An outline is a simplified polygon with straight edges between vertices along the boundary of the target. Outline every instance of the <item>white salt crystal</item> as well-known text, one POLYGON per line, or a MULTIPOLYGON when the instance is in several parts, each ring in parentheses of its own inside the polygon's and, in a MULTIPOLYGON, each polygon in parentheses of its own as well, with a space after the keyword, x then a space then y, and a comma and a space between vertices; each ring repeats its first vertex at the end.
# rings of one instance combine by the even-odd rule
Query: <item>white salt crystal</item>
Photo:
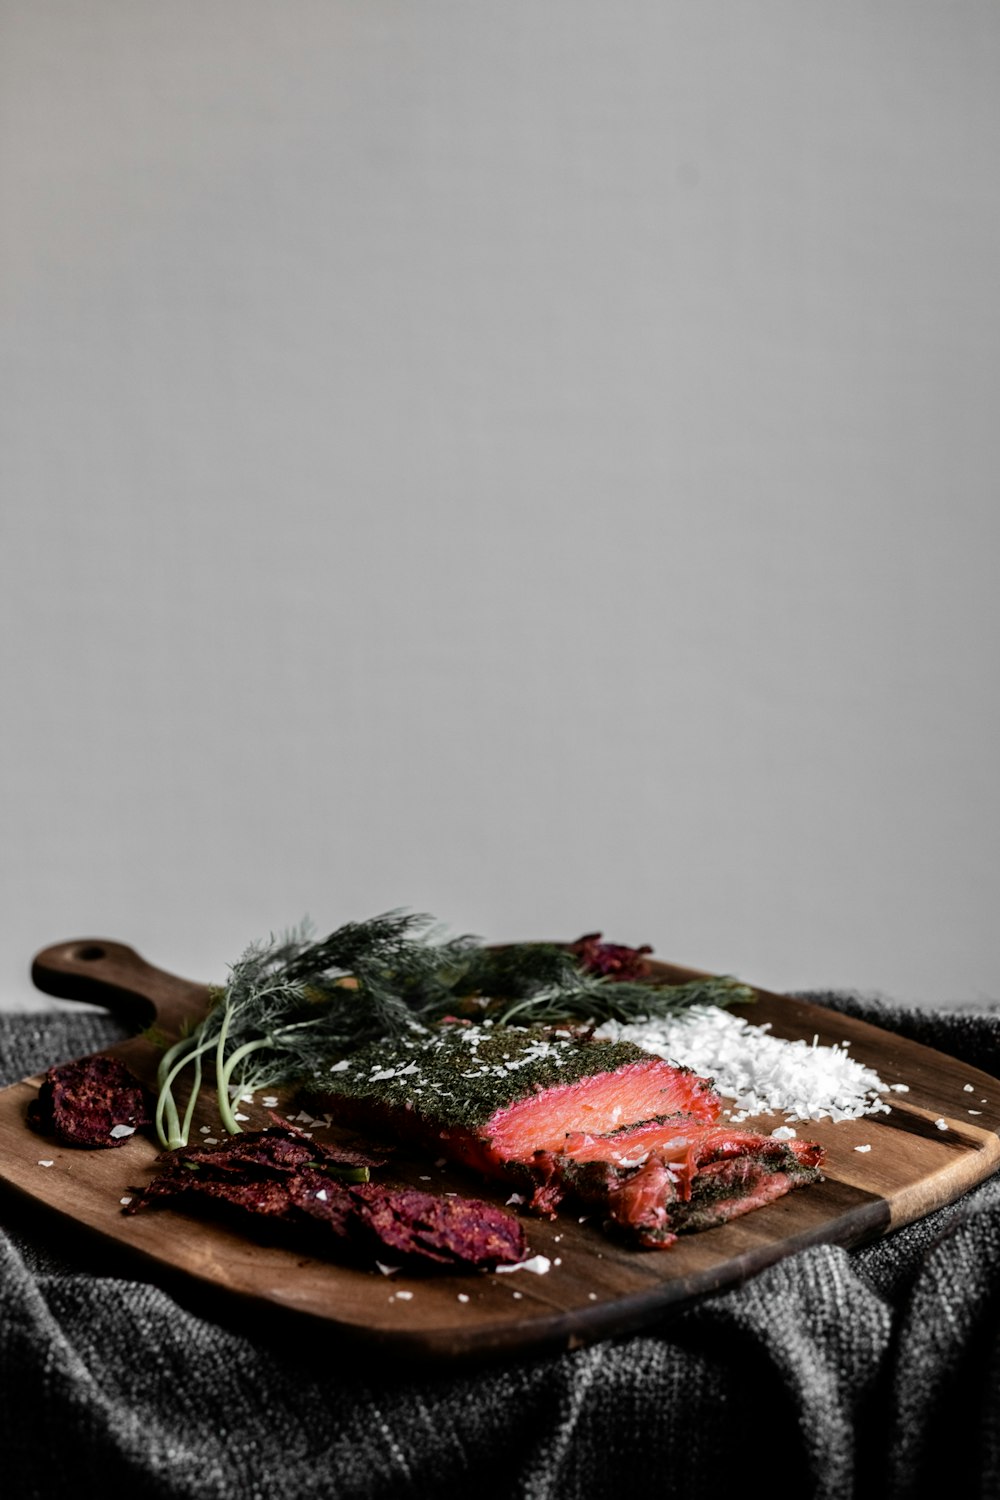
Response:
POLYGON ((122 1196, 119 1201, 122 1206, 126 1206, 132 1202, 132 1196, 122 1196))
POLYGON ((939 1118, 934 1121, 937 1128, 942 1131, 948 1130, 948 1122, 943 1118, 939 1118))
POLYGON ((862 1153, 868 1153, 872 1149, 870 1144, 862 1144, 854 1147, 855 1151, 862 1153))
POLYGON ((350 1065, 348 1059, 344 1059, 339 1062, 329 1067, 327 1071, 331 1073, 339 1073, 347 1070, 350 1065))
POLYGON ((39 1159, 37 1164, 42 1167, 48 1168, 54 1165, 54 1160, 50 1159, 39 1159))
POLYGON ((964 1087, 964 1092, 974 1092, 974 1086, 967 1083, 964 1087))
POLYGON ((115 1139, 122 1139, 129 1136, 135 1132, 136 1127, 123 1124, 116 1124, 109 1132, 111 1137, 115 1139))
POLYGON ((468 1294, 464 1293, 458 1293, 457 1296, 457 1300, 463 1303, 468 1303, 470 1299, 468 1294))
POLYGON ((786 1126, 782 1126, 775 1129, 771 1132, 771 1138, 779 1140, 788 1140, 795 1139, 797 1135, 796 1129, 786 1126))
POLYGON ((509 1273, 522 1270, 531 1272, 535 1274, 545 1274, 549 1271, 552 1264, 548 1257, 539 1254, 529 1259, 513 1265, 498 1265, 496 1269, 497 1273, 509 1273))
POLYGON ((401 1289, 394 1294, 398 1300, 411 1300, 413 1296, 413 1291, 401 1289))

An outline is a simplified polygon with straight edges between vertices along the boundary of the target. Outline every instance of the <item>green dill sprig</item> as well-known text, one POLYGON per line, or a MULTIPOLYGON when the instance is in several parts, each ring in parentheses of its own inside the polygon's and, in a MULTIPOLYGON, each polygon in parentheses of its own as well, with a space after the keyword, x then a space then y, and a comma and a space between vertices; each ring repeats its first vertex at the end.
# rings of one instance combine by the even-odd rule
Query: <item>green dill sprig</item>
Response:
POLYGON ((754 996, 750 987, 730 976, 712 976, 682 984, 655 984, 644 981, 617 981, 598 976, 583 975, 574 986, 542 988, 502 1008, 497 1018, 503 1024, 530 1025, 556 1025, 565 1021, 600 1024, 607 1021, 629 1024, 649 1019, 675 1016, 697 1005, 710 1005, 722 1008, 752 1001, 754 996))
POLYGON ((601 1023, 612 1020, 625 1024, 650 1017, 669 1017, 699 1004, 724 1007, 753 1000, 752 989, 731 976, 710 976, 683 984, 660 983, 653 978, 631 981, 598 975, 583 968, 573 953, 554 944, 524 943, 497 949, 482 949, 472 955, 465 977, 471 991, 490 1000, 485 1009, 501 1023, 554 1025, 566 1020, 601 1023))
POLYGON ((394 910, 363 922, 348 923, 316 942, 307 924, 249 947, 231 968, 228 984, 213 991, 205 1020, 165 1050, 159 1065, 155 1127, 161 1143, 169 1150, 186 1144, 206 1068, 212 1073, 221 1122, 229 1134, 240 1133, 234 1102, 241 1094, 298 1083, 326 1059, 350 1053, 369 1042, 425 1032, 448 1014, 465 1011, 520 1025, 633 1020, 676 1013, 694 1004, 728 1005, 753 998, 749 988, 726 976, 677 985, 611 979, 588 972, 571 952, 552 944, 524 943, 489 949, 470 936, 441 940, 431 917, 394 910), (182 1076, 191 1081, 183 1117, 175 1093, 182 1076))
POLYGON ((212 993, 209 1011, 202 1022, 165 1052, 159 1064, 155 1125, 160 1142, 170 1150, 186 1144, 205 1065, 212 1069, 222 1125, 231 1134, 240 1133, 232 1098, 259 1088, 292 1084, 311 1070, 319 1059, 351 1051, 373 1039, 423 1028, 453 1003, 452 985, 473 939, 463 937, 432 945, 428 940, 433 920, 426 916, 393 911, 360 923, 348 923, 319 942, 313 942, 308 924, 249 947, 231 969, 227 986, 212 993), (189 1068, 193 1074, 184 1118, 180 1117, 174 1088, 189 1068))

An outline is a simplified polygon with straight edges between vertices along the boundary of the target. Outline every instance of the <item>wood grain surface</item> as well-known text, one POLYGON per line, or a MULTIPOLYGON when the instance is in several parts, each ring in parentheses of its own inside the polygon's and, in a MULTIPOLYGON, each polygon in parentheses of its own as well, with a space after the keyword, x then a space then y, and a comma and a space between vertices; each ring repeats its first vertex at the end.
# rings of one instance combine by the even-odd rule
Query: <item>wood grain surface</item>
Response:
MULTIPOLYGON (((991 1174, 1000 1164, 1000 1082, 957 1060, 853 1018, 784 996, 758 991, 756 1003, 738 1012, 783 1038, 848 1044, 852 1057, 875 1070, 886 1084, 906 1083, 909 1093, 886 1095, 892 1111, 855 1121, 798 1123, 799 1136, 819 1141, 827 1151, 823 1180, 716 1229, 683 1237, 668 1251, 628 1250, 570 1212, 553 1221, 525 1219, 532 1250, 552 1259, 549 1273, 393 1274, 354 1268, 239 1236, 224 1225, 167 1209, 125 1217, 120 1201, 153 1177, 158 1146, 138 1133, 119 1149, 94 1151, 66 1148, 26 1127, 25 1115, 42 1079, 28 1078, 0 1092, 0 1184, 59 1215, 66 1230, 101 1235, 152 1277, 184 1277, 263 1309, 323 1319, 329 1333, 413 1359, 474 1358, 577 1345, 645 1328, 692 1300, 744 1279, 788 1254, 817 1243, 856 1246, 932 1212, 991 1174)), ((37 986, 49 994, 103 1005, 137 1027, 153 1021, 170 1036, 205 1010, 206 987, 155 968, 125 945, 97 938, 60 943, 37 956, 32 973, 37 986)), ((506 1194, 458 1171, 400 1153, 381 1180, 505 1201, 506 1194)), ((139 1036, 107 1050, 152 1083, 158 1055, 148 1040, 139 1036)), ((678 983, 700 976, 699 971, 657 963, 658 977, 678 983)), ((202 1123, 217 1127, 209 1095, 199 1103, 192 1139, 202 1123)), ((744 1123, 769 1133, 783 1118, 767 1114, 744 1123)), ((262 1108, 243 1106, 255 1127, 273 1123, 262 1108)))

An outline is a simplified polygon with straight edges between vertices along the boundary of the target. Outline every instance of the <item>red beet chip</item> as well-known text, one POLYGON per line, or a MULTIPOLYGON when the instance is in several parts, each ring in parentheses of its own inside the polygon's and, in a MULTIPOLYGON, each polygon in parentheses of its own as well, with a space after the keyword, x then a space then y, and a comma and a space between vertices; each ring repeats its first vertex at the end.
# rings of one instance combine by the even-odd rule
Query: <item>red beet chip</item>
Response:
POLYGON ((122 1146, 138 1128, 152 1123, 150 1100, 146 1089, 124 1064, 114 1058, 96 1055, 49 1069, 34 1102, 29 1106, 27 1118, 30 1126, 41 1133, 55 1136, 63 1145, 93 1149, 122 1146))
POLYGON ((289 1195, 284 1182, 276 1179, 252 1182, 221 1181, 203 1176, 196 1170, 161 1175, 144 1189, 134 1191, 133 1201, 125 1206, 124 1214, 134 1214, 149 1204, 165 1206, 177 1200, 192 1197, 208 1198, 253 1215, 271 1218, 286 1216, 289 1208, 289 1195))
POLYGON ((242 1133, 214 1146, 197 1143, 163 1154, 159 1159, 170 1173, 188 1161, 215 1175, 253 1177, 294 1173, 313 1165, 352 1169, 380 1167, 386 1158, 351 1148, 320 1143, 297 1131, 276 1127, 270 1127, 262 1130, 242 1133))
POLYGON ((523 1261, 528 1249, 523 1227, 513 1215, 487 1202, 456 1196, 440 1196, 414 1189, 385 1189, 369 1185, 346 1189, 354 1202, 360 1230, 375 1242, 374 1249, 381 1255, 400 1255, 456 1267, 486 1267, 523 1261))
POLYGON ((645 956, 653 951, 651 945, 643 945, 637 948, 604 942, 600 932, 584 935, 568 947, 586 971, 615 980, 641 980, 649 975, 650 967, 645 956))

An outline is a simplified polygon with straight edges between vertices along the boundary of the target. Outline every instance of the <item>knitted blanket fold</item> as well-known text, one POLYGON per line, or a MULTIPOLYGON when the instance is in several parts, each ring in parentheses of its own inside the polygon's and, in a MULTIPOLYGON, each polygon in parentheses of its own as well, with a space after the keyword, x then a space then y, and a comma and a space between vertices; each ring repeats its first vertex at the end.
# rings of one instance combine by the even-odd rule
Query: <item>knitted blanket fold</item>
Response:
MULTIPOLYGON (((81 1493, 169 1500, 371 1500, 460 1496, 467 1500, 591 1500, 649 1493, 712 1500, 772 1474, 781 1492, 798 1500, 913 1500, 955 1492, 967 1500, 1000 1496, 1000 1178, 992 1178, 946 1209, 856 1252, 814 1246, 638 1335, 568 1353, 458 1370, 409 1371, 363 1366, 321 1333, 308 1345, 209 1315, 155 1284, 109 1274, 93 1251, 74 1252, 5 1195, 0 1201, 0 1486, 15 1500, 81 1493)), ((1000 1076, 1000 1015, 986 1010, 919 1012, 867 997, 812 993, 808 998, 905 1034, 1000 1076)), ((107 1045, 123 1034, 116 1022, 95 1012, 0 1015, 0 1084, 107 1045)))

